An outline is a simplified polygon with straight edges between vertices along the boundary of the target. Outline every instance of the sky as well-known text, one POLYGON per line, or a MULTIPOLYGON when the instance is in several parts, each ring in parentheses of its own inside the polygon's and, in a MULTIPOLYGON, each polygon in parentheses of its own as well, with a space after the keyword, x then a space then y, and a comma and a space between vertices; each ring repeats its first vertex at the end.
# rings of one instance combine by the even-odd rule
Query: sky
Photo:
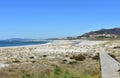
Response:
POLYGON ((37 39, 54 38, 60 38, 70 36, 78 36, 83 34, 87 32, 98 30, 103 28, 107 28, 107 29, 116 27, 120 27, 120 0, 0 0, 0 39, 17 38, 33 38, 37 39))

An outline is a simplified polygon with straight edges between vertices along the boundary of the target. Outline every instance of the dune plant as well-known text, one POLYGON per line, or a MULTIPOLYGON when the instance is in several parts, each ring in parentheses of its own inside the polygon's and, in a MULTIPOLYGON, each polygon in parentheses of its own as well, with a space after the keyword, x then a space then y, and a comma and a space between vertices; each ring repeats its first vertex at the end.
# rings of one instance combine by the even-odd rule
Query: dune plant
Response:
POLYGON ((42 74, 36 75, 35 73, 33 74, 34 73, 30 74, 25 74, 21 77, 24 78, 101 78, 101 75, 100 74, 92 75, 87 74, 83 73, 84 74, 75 75, 69 72, 70 71, 63 70, 59 67, 56 67, 54 70, 54 71, 47 75, 48 74, 42 74))

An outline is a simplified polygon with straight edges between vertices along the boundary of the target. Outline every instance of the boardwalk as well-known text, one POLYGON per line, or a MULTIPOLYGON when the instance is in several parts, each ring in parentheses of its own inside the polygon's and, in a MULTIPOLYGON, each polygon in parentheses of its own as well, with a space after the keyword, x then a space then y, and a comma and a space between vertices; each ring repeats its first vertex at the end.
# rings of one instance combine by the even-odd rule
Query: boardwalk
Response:
POLYGON ((100 55, 101 71, 102 73, 102 78, 120 78, 120 75, 118 71, 120 69, 119 64, 120 66, 120 63, 115 60, 110 56, 106 53, 105 52, 101 52, 100 55))

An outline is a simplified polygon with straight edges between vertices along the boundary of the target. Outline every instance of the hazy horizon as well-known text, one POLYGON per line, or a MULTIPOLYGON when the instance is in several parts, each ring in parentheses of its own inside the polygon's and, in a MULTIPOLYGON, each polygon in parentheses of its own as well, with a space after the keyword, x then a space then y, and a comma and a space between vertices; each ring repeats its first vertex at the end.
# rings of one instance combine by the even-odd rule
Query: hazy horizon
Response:
MULTIPOLYGON (((85 34, 86 33, 92 32, 93 31, 97 31, 103 29, 114 29, 112 28, 100 28, 102 29, 93 30, 86 32, 83 33, 83 34, 77 35, 72 35, 74 36, 70 35, 61 37, 53 37, 41 38, 32 38, 28 37, 30 38, 26 37, 16 37, 4 38, 0 39, 1 40, 16 39, 18 38, 19 39, 36 39, 40 40, 38 39, 42 40, 54 38, 62 38, 71 37, 75 37, 85 34)), ((113 27, 116 28, 120 28, 120 27, 113 27)))
POLYGON ((37 39, 56 38, 61 38, 69 36, 78 36, 83 34, 87 32, 98 30, 103 28, 107 29, 111 28, 120 27, 120 21, 119 23, 120 17, 120 9, 119 11, 120 5, 119 6, 120 1, 118 0, 99 0, 101 1, 95 0, 74 0, 76 1, 70 0, 25 0, 4 0, 0 1, 0 29, 1 27, 0 34, 0 39, 19 38, 28 38, 37 39))

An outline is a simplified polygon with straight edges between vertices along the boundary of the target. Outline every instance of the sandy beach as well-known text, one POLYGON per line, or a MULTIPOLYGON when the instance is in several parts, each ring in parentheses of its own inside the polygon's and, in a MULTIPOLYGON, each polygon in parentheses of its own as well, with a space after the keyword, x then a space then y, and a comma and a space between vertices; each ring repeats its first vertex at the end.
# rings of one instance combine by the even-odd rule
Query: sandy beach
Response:
MULTIPOLYGON (((0 67, 8 66, 8 63, 6 66, 6 64, 4 65, 3 63, 7 63, 13 60, 18 60, 23 63, 27 61, 31 61, 30 57, 33 57, 35 61, 35 59, 41 59, 39 58, 43 55, 50 56, 47 58, 65 58, 63 57, 67 54, 76 53, 85 53, 90 52, 88 53, 93 53, 93 54, 97 52, 95 48, 98 48, 98 46, 96 45, 105 43, 105 41, 88 41, 72 40, 55 40, 50 43, 40 45, 36 45, 22 46, 6 47, 1 47, 0 50, 0 61, 1 65, 0 63, 1 66, 0 67), (78 42, 77 43, 77 44, 74 43, 78 42)), ((9 65, 11 64, 13 63, 9 63, 9 65)))
MULTIPOLYGON (((59 66, 63 68, 64 68, 64 66, 70 67, 69 66, 74 66, 75 68, 75 69, 72 67, 69 68, 72 70, 73 73, 73 70, 81 73, 85 71, 85 70, 89 70, 91 72, 95 71, 100 72, 99 61, 98 62, 99 58, 98 54, 101 50, 101 48, 104 48, 106 52, 110 53, 116 56, 117 59, 120 60, 120 56, 119 49, 120 42, 119 40, 115 41, 99 41, 81 40, 54 40, 49 43, 40 45, 19 46, 9 47, 1 47, 0 50, 0 71, 7 71, 6 72, 1 72, 0 73, 4 73, 5 76, 7 72, 9 74, 13 74, 13 72, 9 72, 9 70, 14 70, 14 74, 21 74, 24 72, 20 72, 23 70, 28 72, 29 71, 33 71, 34 69, 34 72, 38 71, 40 72, 48 70, 52 70, 55 66, 59 66), (81 70, 76 70, 76 69, 80 69, 81 70)), ((18 76, 16 75, 11 75, 11 78, 14 76, 18 76)))

